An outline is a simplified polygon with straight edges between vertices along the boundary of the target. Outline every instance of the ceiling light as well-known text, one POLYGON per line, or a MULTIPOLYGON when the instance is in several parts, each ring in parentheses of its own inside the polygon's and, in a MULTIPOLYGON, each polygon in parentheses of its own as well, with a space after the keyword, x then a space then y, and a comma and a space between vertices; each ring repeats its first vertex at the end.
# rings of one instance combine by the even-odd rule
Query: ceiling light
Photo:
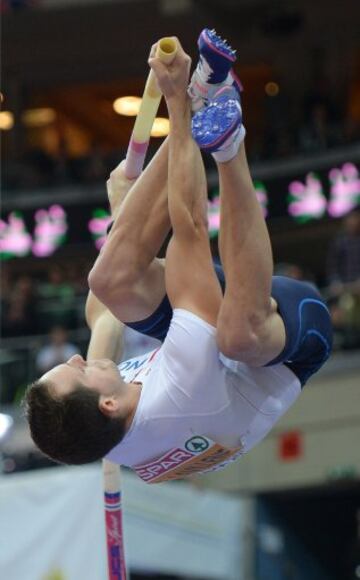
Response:
POLYGON ((140 97, 132 96, 121 97, 116 99, 113 103, 113 107, 116 113, 120 115, 131 116, 136 116, 139 111, 142 99, 140 97))
POLYGON ((279 92, 279 85, 275 82, 271 81, 265 84, 265 91, 268 96, 273 97, 277 96, 279 92))
POLYGON ((155 118, 151 132, 151 136, 154 137, 164 137, 168 135, 170 127, 169 120, 168 118, 164 118, 158 117, 156 118, 155 118))
POLYGON ((56 118, 56 111, 51 108, 35 108, 33 109, 29 109, 24 111, 22 115, 22 120, 25 125, 29 127, 40 127, 45 126, 53 122, 56 118))
POLYGON ((4 131, 12 129, 12 128, 14 124, 14 114, 9 111, 4 111, 0 112, 0 130, 4 130, 4 131))

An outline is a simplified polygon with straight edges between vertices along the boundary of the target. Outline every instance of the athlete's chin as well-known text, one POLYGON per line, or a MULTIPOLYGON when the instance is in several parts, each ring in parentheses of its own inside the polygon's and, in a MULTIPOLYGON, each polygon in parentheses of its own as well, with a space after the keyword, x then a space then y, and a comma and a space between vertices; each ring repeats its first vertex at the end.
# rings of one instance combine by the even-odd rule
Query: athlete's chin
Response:
POLYGON ((97 359, 99 360, 95 361, 94 366, 95 366, 103 370, 114 369, 118 370, 117 365, 110 359, 97 359))
POLYGON ((117 365, 114 363, 114 370, 116 370, 116 372, 120 377, 120 371, 117 365))

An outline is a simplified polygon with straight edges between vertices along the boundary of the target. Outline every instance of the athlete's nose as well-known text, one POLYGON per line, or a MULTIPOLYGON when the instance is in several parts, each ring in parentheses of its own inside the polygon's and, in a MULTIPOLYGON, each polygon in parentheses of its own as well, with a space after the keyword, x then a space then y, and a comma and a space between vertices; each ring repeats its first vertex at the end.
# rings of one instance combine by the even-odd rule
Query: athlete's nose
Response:
POLYGON ((75 355, 74 355, 68 360, 68 364, 69 364, 72 366, 76 366, 80 367, 84 366, 85 363, 86 365, 85 361, 81 355, 77 354, 75 355))

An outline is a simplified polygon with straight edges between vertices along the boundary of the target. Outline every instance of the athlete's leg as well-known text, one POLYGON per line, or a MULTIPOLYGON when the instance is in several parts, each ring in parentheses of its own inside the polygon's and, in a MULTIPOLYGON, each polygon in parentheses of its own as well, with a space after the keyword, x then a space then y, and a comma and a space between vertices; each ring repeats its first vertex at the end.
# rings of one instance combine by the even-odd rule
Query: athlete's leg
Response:
POLYGON ((283 349, 285 342, 285 329, 281 318, 277 312, 275 302, 271 298, 271 289, 273 266, 271 244, 261 208, 256 197, 247 162, 244 144, 242 143, 236 156, 228 162, 217 164, 220 182, 221 214, 221 222, 219 240, 219 250, 225 273, 226 289, 218 320, 218 339, 221 350, 228 356, 257 366, 265 364, 276 357, 283 349))
POLYGON ((164 266, 161 260, 155 258, 170 229, 170 223, 167 204, 167 186, 168 144, 166 140, 144 171, 131 188, 121 205, 105 245, 99 255, 89 275, 89 284, 92 291, 113 313, 118 318, 125 322, 144 318, 154 311, 165 295, 164 266))
POLYGON ((222 291, 213 266, 207 226, 207 188, 205 174, 198 159, 201 155, 197 146, 191 137, 190 126, 190 103, 186 114, 182 117, 170 112, 173 133, 171 137, 169 168, 169 209, 173 230, 173 234, 168 247, 166 257, 166 287, 170 302, 173 308, 181 308, 191 311, 216 327, 218 313, 222 297, 222 291))
POLYGON ((285 334, 281 319, 277 314, 275 304, 270 298, 272 267, 271 247, 265 223, 255 193, 250 175, 243 143, 245 132, 242 122, 240 95, 241 86, 234 75, 231 68, 236 59, 235 52, 213 31, 204 30, 199 37, 200 60, 189 88, 189 93, 193 100, 193 109, 198 111, 192 121, 192 130, 194 138, 202 149, 211 153, 217 163, 220 181, 221 219, 219 242, 220 254, 225 273, 226 288, 218 319, 218 341, 220 349, 228 356, 255 365, 264 364, 276 356, 284 346, 285 334))
POLYGON ((226 288, 218 319, 218 341, 220 348, 227 356, 255 365, 284 363, 297 375, 302 385, 322 366, 330 355, 332 344, 332 332, 329 311, 314 285, 281 277, 272 277, 272 257, 270 243, 265 223, 253 188, 243 145, 241 145, 238 154, 227 163, 218 163, 220 179, 222 219, 220 234, 220 251, 225 270, 226 288))
POLYGON ((200 152, 191 135, 191 107, 186 92, 190 60, 179 45, 177 55, 172 64, 168 67, 155 58, 150 63, 156 75, 161 89, 167 101, 170 119, 169 162, 169 189, 168 196, 170 217, 173 230, 173 235, 167 250, 166 261, 166 289, 173 308, 181 308, 191 311, 215 326, 222 295, 221 289, 213 266, 207 227, 207 188, 204 170, 200 161, 200 152))
MULTIPOLYGON (((270 364, 285 363, 298 376, 302 384, 325 363, 331 351, 331 325, 328 310, 315 288, 308 284, 279 277, 272 277, 272 259, 270 243, 264 220, 254 192, 243 145, 236 155, 231 150, 228 162, 218 162, 220 180, 222 219, 220 233, 220 251, 225 271, 226 288, 218 319, 218 342, 220 349, 228 356, 255 366, 270 364)), ((212 109, 201 113, 203 118, 199 124, 201 130, 203 120, 217 113, 215 104, 212 109)), ((227 156, 229 152, 226 147, 221 150, 221 156, 227 156)), ((223 111, 219 108, 219 119, 223 118, 223 111)), ((198 135, 196 125, 194 133, 198 135)))
MULTIPOLYGON (((164 275, 164 261, 155 258, 169 231, 170 225, 167 182, 168 178, 168 140, 166 140, 143 173, 134 184, 122 203, 106 244, 99 256, 89 276, 90 287, 101 301, 110 309, 115 316, 136 330, 163 340, 166 334, 172 315, 172 308, 166 295, 164 275)), ((204 166, 198 148, 193 158, 198 174, 205 176, 204 166)), ((116 180, 124 181, 124 176, 112 175, 112 185, 116 188, 116 180)))
POLYGON ((329 313, 319 294, 311 285, 279 277, 272 277, 272 256, 269 238, 259 205, 256 198, 246 159, 244 145, 240 145, 245 135, 239 98, 239 85, 231 70, 236 54, 213 32, 204 30, 199 39, 200 61, 188 91, 193 99, 194 110, 199 111, 193 118, 192 128, 194 137, 202 148, 212 153, 218 165, 220 181, 222 218, 220 233, 220 251, 225 271, 226 283, 225 298, 221 306, 218 322, 218 340, 220 348, 230 357, 255 365, 285 363, 296 373, 302 383, 326 361, 331 349, 331 327, 329 313))

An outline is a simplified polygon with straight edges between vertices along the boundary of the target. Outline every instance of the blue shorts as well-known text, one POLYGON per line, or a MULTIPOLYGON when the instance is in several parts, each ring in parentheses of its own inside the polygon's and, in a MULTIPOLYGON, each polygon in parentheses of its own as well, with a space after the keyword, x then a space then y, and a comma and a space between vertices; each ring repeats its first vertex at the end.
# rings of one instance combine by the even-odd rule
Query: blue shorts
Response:
MULTIPOLYGON (((316 288, 311 284, 280 276, 274 276, 272 284, 272 294, 278 305, 278 310, 284 322, 286 333, 286 343, 282 352, 266 366, 282 363, 289 367, 299 379, 302 385, 316 372, 321 368, 330 355, 332 348, 332 329, 329 311, 316 288)), ((144 320, 126 324, 137 331, 163 341, 168 331, 172 316, 172 307, 166 295, 162 302, 152 315, 144 320)), ((225 286, 225 279, 223 270, 221 266, 213 264, 223 291, 225 286)))

